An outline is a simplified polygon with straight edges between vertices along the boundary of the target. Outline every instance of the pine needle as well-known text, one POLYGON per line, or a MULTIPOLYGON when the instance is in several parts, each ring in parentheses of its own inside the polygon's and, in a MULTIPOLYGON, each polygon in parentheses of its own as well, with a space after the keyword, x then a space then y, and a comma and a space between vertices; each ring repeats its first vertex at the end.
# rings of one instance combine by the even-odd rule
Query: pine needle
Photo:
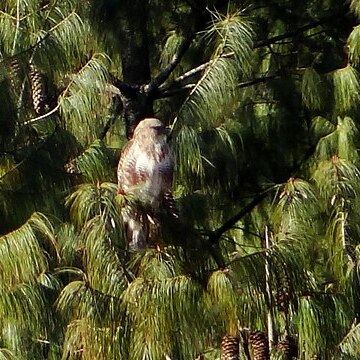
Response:
POLYGON ((357 71, 351 66, 349 65, 344 68, 334 71, 333 75, 334 91, 335 105, 337 110, 341 113, 346 113, 357 106, 359 104, 360 96, 360 90, 359 77, 357 71))
MULTIPOLYGON (((356 66, 360 64, 360 25, 355 27, 354 27, 353 31, 350 34, 348 38, 348 42, 349 58, 352 64, 356 66)), ((359 10, 359 16, 360 15, 360 11, 359 10)), ((359 9, 360 10, 360 6, 359 4, 359 9)))

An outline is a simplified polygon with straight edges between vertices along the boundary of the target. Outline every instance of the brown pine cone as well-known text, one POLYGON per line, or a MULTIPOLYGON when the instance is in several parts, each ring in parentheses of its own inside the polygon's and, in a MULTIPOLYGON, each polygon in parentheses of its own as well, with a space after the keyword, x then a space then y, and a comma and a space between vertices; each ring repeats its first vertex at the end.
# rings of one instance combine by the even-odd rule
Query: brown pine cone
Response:
POLYGON ((251 345, 253 352, 253 354, 254 360, 269 360, 270 358, 268 341, 266 335, 261 331, 254 331, 250 333, 249 338, 249 342, 251 345))
POLYGON ((297 358, 298 351, 296 342, 292 337, 287 335, 284 340, 280 341, 277 345, 277 349, 278 348, 283 351, 285 360, 290 360, 294 358, 294 357, 297 358))
POLYGON ((19 96, 22 86, 22 81, 23 73, 20 61, 16 57, 12 57, 8 63, 9 75, 10 84, 12 92, 16 95, 19 96))
POLYGON ((231 335, 225 335, 222 340, 221 345, 221 360, 238 360, 239 354, 239 338, 236 337, 231 335))
POLYGON ((292 293, 289 279, 287 275, 288 274, 283 274, 278 280, 278 285, 275 298, 276 304, 277 307, 279 311, 286 312, 288 311, 289 305, 292 298, 292 293))
POLYGON ((39 70, 32 64, 30 64, 30 71, 29 75, 30 79, 32 96, 33 106, 35 113, 39 115, 44 115, 47 104, 46 84, 43 76, 39 70))

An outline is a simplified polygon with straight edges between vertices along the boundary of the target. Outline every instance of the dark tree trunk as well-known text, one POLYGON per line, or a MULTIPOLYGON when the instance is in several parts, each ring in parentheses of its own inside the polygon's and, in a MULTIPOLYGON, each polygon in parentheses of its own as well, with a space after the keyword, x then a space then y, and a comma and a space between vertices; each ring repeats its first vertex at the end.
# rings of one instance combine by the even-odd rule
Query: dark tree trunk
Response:
POLYGON ((136 126, 142 118, 153 115, 153 99, 145 93, 144 86, 149 83, 151 79, 147 38, 147 24, 148 0, 121 0, 120 11, 120 21, 119 25, 122 68, 123 82, 120 88, 122 98, 127 137, 131 138, 134 130, 136 126))

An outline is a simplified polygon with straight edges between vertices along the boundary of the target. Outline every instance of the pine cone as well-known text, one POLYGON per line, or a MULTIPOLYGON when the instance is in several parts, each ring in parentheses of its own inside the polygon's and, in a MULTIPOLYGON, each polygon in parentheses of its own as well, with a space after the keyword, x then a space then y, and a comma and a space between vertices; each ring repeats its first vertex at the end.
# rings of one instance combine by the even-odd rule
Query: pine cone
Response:
POLYGON ((221 345, 221 360, 238 360, 239 354, 239 340, 238 338, 231 335, 225 335, 222 340, 221 345))
POLYGON ((66 173, 74 175, 80 175, 81 173, 76 162, 76 159, 74 159, 68 162, 64 165, 64 169, 66 173))
POLYGON ((287 335, 284 340, 280 341, 277 345, 278 348, 283 351, 285 360, 290 360, 295 357, 296 359, 297 357, 298 349, 295 341, 292 337, 287 335))
POLYGON ((13 57, 9 61, 8 65, 9 69, 9 76, 11 88, 14 94, 19 94, 21 90, 22 84, 22 70, 20 62, 17 58, 13 57))
POLYGON ((278 289, 277 288, 276 301, 276 305, 279 311, 284 312, 285 312, 288 310, 289 304, 289 290, 287 287, 283 286, 278 289))
POLYGON ((261 331, 254 331, 250 333, 249 337, 249 341, 252 347, 254 360, 269 360, 270 358, 268 341, 266 335, 261 331))
POLYGON ((288 311, 290 300, 291 302, 291 298, 290 283, 288 277, 286 275, 280 279, 281 283, 277 290, 276 295, 276 305, 279 311, 286 312, 288 311))
POLYGON ((47 106, 46 86, 44 78, 40 71, 32 64, 30 66, 30 74, 29 74, 31 85, 32 98, 34 110, 36 114, 41 115, 45 114, 46 104, 47 106))

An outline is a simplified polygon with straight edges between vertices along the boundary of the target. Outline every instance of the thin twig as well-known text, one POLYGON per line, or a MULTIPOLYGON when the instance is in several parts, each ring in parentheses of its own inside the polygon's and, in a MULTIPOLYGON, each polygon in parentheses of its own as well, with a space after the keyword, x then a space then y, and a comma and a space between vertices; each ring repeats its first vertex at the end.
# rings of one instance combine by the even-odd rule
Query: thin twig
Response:
POLYGON ((195 87, 196 84, 194 83, 190 83, 192 84, 186 84, 180 87, 167 90, 159 92, 156 95, 156 99, 168 98, 179 93, 191 90, 195 87))
POLYGON ((265 271, 266 301, 268 306, 267 317, 268 342, 270 352, 274 343, 274 327, 272 309, 272 294, 271 279, 271 275, 269 256, 269 252, 272 246, 272 243, 270 237, 268 226, 265 226, 264 234, 265 244, 265 271))
POLYGON ((24 121, 24 125, 28 125, 38 121, 46 118, 58 111, 59 107, 60 107, 60 103, 58 103, 57 106, 47 113, 40 116, 32 119, 25 122, 24 121))

